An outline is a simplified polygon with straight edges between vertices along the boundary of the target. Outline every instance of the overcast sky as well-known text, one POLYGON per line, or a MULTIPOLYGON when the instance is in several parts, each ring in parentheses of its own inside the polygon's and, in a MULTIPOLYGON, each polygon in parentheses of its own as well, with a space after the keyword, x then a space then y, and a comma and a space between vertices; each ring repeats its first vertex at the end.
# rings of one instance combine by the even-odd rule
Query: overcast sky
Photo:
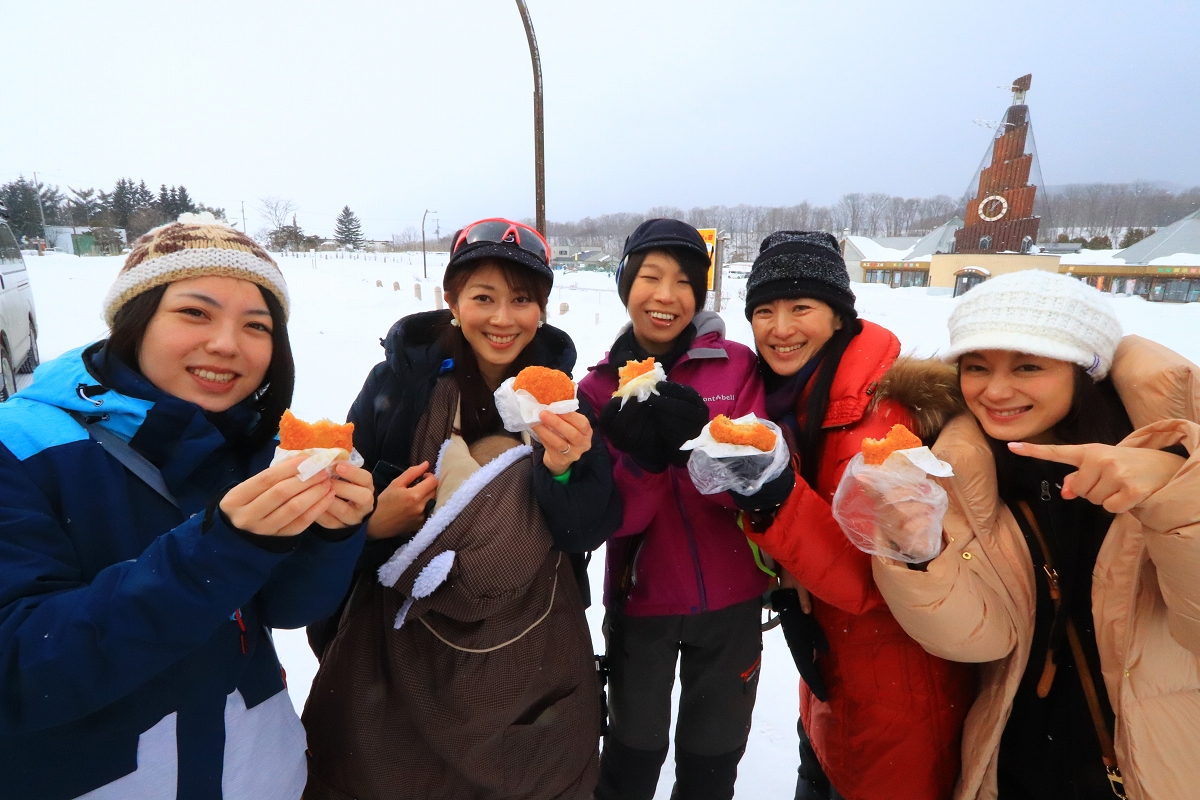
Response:
MULTIPOLYGON (((547 214, 551 221, 668 205, 833 203, 844 191, 880 191, 907 196, 959 195, 970 180, 992 133, 973 121, 1001 118, 1014 77, 1034 74, 1028 101, 1046 183, 1148 180, 1200 185, 1200 64, 1196 57, 1200 3, 1143 0, 890 2, 528 0, 538 37, 545 83, 547 214)), ((120 0, 103 3, 0 0, 5 71, 0 86, 0 182, 35 172, 51 185, 108 188, 120 177, 187 186, 194 198, 239 217, 243 200, 251 232, 261 227, 257 200, 269 194, 294 200, 305 231, 329 235, 340 207, 350 204, 373 239, 417 227, 426 207, 445 230, 482 216, 533 216, 532 67, 521 22, 513 0, 144 3, 120 0)))

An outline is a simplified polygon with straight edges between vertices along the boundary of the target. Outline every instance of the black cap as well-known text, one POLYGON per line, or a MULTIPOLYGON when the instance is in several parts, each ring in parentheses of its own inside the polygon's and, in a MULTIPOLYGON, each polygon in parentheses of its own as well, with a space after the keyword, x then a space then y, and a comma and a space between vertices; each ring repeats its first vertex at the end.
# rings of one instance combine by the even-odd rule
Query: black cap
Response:
POLYGON ((836 239, 831 234, 821 231, 778 231, 767 236, 763 241, 747 282, 745 314, 750 319, 756 306, 779 299, 807 297, 827 302, 841 317, 857 318, 847 269, 836 239))
POLYGON ((630 256, 655 250, 666 250, 678 261, 691 283, 696 300, 697 310, 702 309, 706 302, 708 272, 711 261, 707 245, 697 229, 678 219, 656 218, 642 222, 626 240, 621 262, 616 275, 619 296, 623 304, 627 304, 630 288, 637 272, 624 269, 630 256))
MULTIPOLYGON (((473 243, 464 243, 457 250, 453 250, 445 271, 446 276, 468 264, 486 259, 499 259, 508 261, 529 269, 536 274, 545 278, 553 283, 554 273, 547 261, 533 253, 523 249, 517 243, 480 241, 473 243)), ((462 230, 455 232, 451 238, 452 243, 457 241, 462 230)))

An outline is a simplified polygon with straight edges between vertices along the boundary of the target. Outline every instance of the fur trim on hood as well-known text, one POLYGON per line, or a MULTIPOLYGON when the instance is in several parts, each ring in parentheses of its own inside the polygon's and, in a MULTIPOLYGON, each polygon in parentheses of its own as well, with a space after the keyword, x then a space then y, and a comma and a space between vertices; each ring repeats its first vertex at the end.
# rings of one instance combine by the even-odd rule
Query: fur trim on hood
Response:
POLYGON ((873 410, 880 401, 890 399, 906 407, 914 419, 915 427, 913 432, 927 444, 931 444, 949 420, 967 410, 960 388, 957 367, 935 358, 924 359, 909 355, 899 357, 880 381, 867 411, 873 410))

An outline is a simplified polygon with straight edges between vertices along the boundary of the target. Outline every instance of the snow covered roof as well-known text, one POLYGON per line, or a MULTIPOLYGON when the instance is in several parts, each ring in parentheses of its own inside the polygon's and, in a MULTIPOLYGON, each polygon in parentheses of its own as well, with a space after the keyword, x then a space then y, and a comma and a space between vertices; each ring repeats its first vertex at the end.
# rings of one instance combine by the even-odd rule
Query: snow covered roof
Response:
MULTIPOLYGON (((870 237, 852 235, 846 237, 848 246, 852 245, 860 256, 857 260, 866 261, 902 261, 911 249, 911 241, 906 247, 899 249, 882 245, 870 237)), ((852 253, 847 252, 848 260, 855 260, 852 253)))
POLYGON ((964 222, 961 218, 955 217, 931 231, 916 242, 910 250, 905 260, 915 260, 930 261, 933 253, 950 253, 955 240, 954 235, 957 230, 963 227, 964 222))
POLYGON ((1196 211, 1139 242, 1121 251, 1119 256, 1128 264, 1147 264, 1158 263, 1159 259, 1180 254, 1190 254, 1189 265, 1200 262, 1200 211, 1196 211))
POLYGON ((1077 252, 1060 253, 1060 264, 1064 266, 1128 266, 1127 262, 1117 255, 1123 251, 1115 250, 1090 250, 1084 249, 1077 252))

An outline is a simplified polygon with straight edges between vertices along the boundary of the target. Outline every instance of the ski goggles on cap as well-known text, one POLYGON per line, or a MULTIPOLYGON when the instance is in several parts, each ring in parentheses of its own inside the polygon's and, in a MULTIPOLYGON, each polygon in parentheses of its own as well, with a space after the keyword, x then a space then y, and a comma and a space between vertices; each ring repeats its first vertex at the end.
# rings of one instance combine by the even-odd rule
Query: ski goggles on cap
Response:
POLYGON ((472 223, 464 227, 459 234, 451 250, 452 257, 463 245, 482 243, 493 243, 514 245, 536 256, 544 262, 549 262, 549 245, 537 230, 525 224, 501 218, 489 218, 472 223))

